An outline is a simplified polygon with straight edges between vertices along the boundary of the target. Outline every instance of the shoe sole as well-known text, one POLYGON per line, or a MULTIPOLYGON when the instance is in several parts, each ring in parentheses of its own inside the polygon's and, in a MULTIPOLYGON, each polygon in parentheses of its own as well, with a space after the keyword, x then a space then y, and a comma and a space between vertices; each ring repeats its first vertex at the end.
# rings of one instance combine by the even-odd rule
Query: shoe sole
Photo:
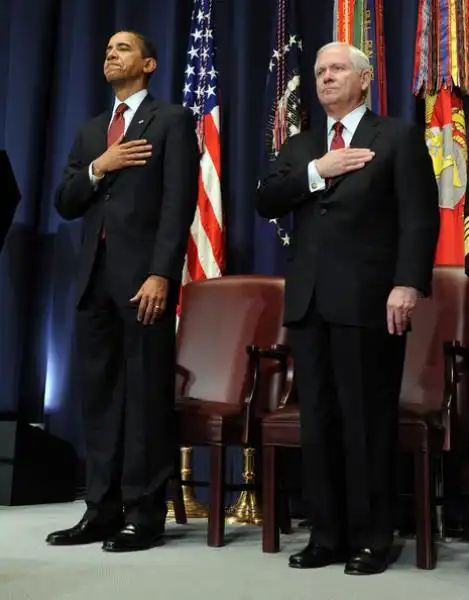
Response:
POLYGON ((110 553, 120 553, 135 552, 149 550, 155 547, 161 546, 165 543, 164 539, 160 538, 147 545, 139 547, 115 548, 110 548, 102 547, 103 552, 110 553))
POLYGON ((287 565, 291 568, 300 569, 314 569, 323 568, 334 565, 340 564, 344 564, 346 561, 346 559, 342 560, 338 560, 333 562, 328 562, 323 564, 311 565, 299 565, 290 563, 287 565))
POLYGON ((380 570, 372 571, 367 571, 369 572, 359 570, 357 569, 346 569, 344 570, 344 574, 348 575, 357 576, 367 576, 380 574, 386 571, 387 567, 385 567, 380 570))
POLYGON ((101 538, 101 539, 92 540, 88 541, 74 542, 60 541, 51 541, 46 539, 46 544, 50 546, 59 546, 63 547, 70 546, 81 546, 94 544, 103 542, 105 538, 101 538))

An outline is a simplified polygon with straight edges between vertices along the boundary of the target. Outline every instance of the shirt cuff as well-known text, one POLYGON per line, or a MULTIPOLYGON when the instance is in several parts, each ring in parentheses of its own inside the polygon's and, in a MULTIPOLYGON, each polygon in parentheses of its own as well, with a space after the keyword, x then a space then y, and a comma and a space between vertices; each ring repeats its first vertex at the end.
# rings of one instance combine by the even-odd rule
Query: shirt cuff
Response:
POLYGON ((104 175, 100 176, 102 177, 97 177, 93 172, 93 164, 92 162, 89 166, 89 178, 91 183, 94 189, 95 188, 96 189, 98 185, 100 180, 104 179, 104 175))
POLYGON ((310 192, 315 192, 323 190, 326 188, 325 181, 318 173, 315 159, 308 164, 308 183, 310 192))

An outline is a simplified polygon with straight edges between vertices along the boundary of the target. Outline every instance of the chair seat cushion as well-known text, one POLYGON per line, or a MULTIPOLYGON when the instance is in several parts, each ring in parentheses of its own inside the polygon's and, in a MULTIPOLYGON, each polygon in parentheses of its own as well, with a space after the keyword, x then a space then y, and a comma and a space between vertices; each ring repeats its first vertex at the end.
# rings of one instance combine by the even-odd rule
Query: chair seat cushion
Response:
MULTIPOLYGON (((433 426, 440 426, 441 420, 440 413, 435 411, 430 411, 426 406, 415 403, 402 403, 399 409, 399 417, 400 421, 411 422, 422 422, 422 424, 433 426)), ((276 410, 266 415, 263 420, 264 424, 273 423, 299 423, 299 407, 296 403, 276 410)))
POLYGON ((267 427, 269 423, 299 423, 299 406, 296 404, 292 404, 278 409, 268 414, 264 417, 263 422, 267 427))
POLYGON ((175 408, 176 411, 186 410, 208 416, 215 416, 228 417, 241 414, 242 412, 242 407, 237 404, 222 402, 218 402, 203 400, 196 398, 183 396, 176 399, 175 408))
POLYGON ((433 426, 439 426, 441 423, 441 412, 428 409, 430 408, 419 404, 406 403, 399 406, 399 415, 400 421, 418 421, 433 426))
POLYGON ((181 397, 176 400, 175 412, 180 443, 186 445, 203 445, 212 443, 239 444, 242 438, 244 413, 241 406, 220 402, 211 402, 189 397, 181 397))
MULTIPOLYGON (((442 434, 443 430, 438 413, 422 411, 420 415, 418 409, 414 411, 412 406, 401 406, 399 418, 399 443, 402 450, 414 450, 418 447, 426 447, 430 432, 432 438, 437 440, 436 445, 441 445, 442 434)), ((262 437, 264 445, 295 446, 300 445, 299 405, 288 405, 267 415, 262 421, 262 437)), ((429 442, 433 446, 435 442, 429 442)))
POLYGON ((300 445, 300 441, 299 409, 298 405, 288 405, 273 412, 266 416, 262 421, 262 441, 263 445, 275 445, 289 447, 296 447, 300 445))

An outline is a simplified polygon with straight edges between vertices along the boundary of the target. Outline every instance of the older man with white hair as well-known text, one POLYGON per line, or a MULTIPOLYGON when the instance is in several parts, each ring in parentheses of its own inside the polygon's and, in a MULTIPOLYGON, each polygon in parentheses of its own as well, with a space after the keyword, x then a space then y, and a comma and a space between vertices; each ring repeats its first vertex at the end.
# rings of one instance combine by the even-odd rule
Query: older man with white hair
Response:
POLYGON ((289 328, 300 407, 305 497, 312 526, 310 542, 304 550, 290 557, 290 567, 313 568, 344 561, 346 574, 375 574, 387 569, 395 522, 395 484, 397 445, 398 406, 407 334, 418 297, 430 294, 433 264, 439 229, 438 189, 423 134, 416 126, 394 118, 381 117, 366 108, 371 75, 368 57, 354 46, 335 42, 320 48, 315 66, 317 93, 327 118, 323 128, 292 137, 283 147, 270 173, 260 185, 257 198, 257 212, 269 219, 293 213, 292 251, 286 278, 284 322, 289 328))

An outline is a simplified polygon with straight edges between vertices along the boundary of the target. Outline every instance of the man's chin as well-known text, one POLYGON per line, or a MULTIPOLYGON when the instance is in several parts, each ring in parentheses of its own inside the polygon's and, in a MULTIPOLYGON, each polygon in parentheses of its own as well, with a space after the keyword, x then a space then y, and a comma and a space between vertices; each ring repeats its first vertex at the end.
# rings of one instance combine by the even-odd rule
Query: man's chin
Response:
POLYGON ((324 107, 337 105, 341 101, 336 96, 330 95, 326 95, 321 98, 321 103, 324 107))
POLYGON ((114 72, 110 72, 112 73, 105 74, 105 78, 108 84, 115 85, 121 84, 124 80, 124 79, 121 74, 116 73, 114 72))

